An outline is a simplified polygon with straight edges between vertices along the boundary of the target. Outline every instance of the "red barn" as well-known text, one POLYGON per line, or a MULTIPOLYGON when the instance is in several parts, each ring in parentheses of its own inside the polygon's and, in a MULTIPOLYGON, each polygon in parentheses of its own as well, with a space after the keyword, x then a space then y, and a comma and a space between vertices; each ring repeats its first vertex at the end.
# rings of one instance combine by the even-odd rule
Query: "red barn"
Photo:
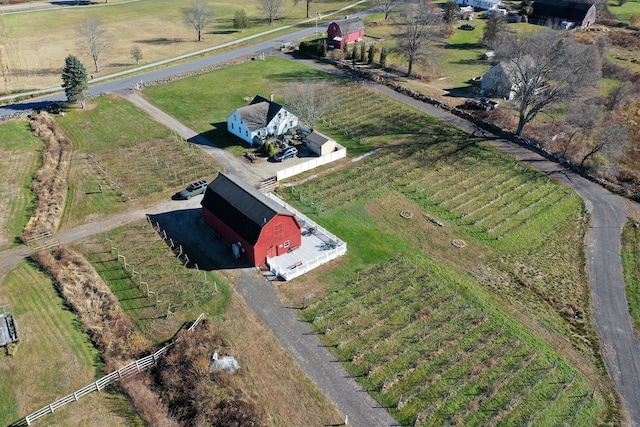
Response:
POLYGON ((365 26, 360 18, 349 18, 345 17, 344 19, 332 22, 329 26, 327 32, 327 44, 338 49, 343 49, 346 44, 362 40, 364 37, 365 26))
POLYGON ((301 225, 293 214, 238 178, 220 173, 208 186, 202 202, 204 220, 211 227, 224 239, 228 242, 234 244, 240 243, 243 255, 255 266, 265 263, 267 257, 273 258, 301 245, 301 225))

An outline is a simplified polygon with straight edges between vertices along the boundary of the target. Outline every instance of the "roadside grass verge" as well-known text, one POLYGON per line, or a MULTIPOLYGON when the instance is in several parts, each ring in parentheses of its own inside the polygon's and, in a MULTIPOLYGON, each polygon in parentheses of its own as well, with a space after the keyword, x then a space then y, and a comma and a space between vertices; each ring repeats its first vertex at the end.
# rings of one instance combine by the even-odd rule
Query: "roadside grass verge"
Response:
MULTIPOLYGON (((213 317, 223 313, 229 301, 231 293, 225 282, 215 272, 198 270, 193 264, 186 266, 184 261, 176 256, 181 243, 178 238, 173 238, 176 254, 170 249, 169 238, 165 241, 147 221, 140 221, 110 231, 103 236, 96 236, 92 239, 83 243, 79 248, 92 263, 100 275, 108 284, 119 301, 122 308, 133 320, 135 328, 155 344, 164 342, 173 336, 183 323, 197 318, 200 313, 204 312, 213 317)), ((189 252, 185 246, 184 252, 189 252)))
POLYGON ((629 310, 636 332, 640 335, 640 258, 638 255, 640 252, 640 232, 636 221, 631 220, 626 223, 622 233, 622 258, 627 300, 629 306, 629 310))
POLYGON ((15 120, 0 124, 0 133, 2 137, 0 144, 0 174, 3 178, 0 183, 0 198, 3 202, 3 208, 0 214, 0 248, 6 248, 17 244, 23 229, 30 217, 35 199, 30 187, 31 181, 42 161, 41 156, 43 144, 38 138, 33 135, 26 120, 15 120))
POLYGON ((229 149, 239 156, 247 150, 246 144, 239 139, 228 134, 226 121, 228 116, 237 109, 249 105, 242 98, 260 95, 268 99, 272 92, 277 103, 282 101, 285 95, 284 91, 287 84, 307 79, 333 79, 329 74, 290 60, 267 56, 264 61, 251 61, 241 64, 222 68, 215 71, 161 85, 152 86, 144 89, 142 93, 161 109, 197 130, 218 147, 229 149))
MULTIPOLYGON (((94 381, 104 374, 104 366, 99 354, 76 315, 71 312, 57 293, 50 278, 41 272, 37 266, 29 262, 23 262, 6 276, 0 285, 4 303, 10 304, 16 317, 20 341, 10 347, 11 357, 2 350, 0 357, 0 408, 0 423, 6 425, 94 381)), ((120 425, 141 425, 139 418, 132 413, 125 398, 118 393, 108 390, 104 393, 80 399, 73 408, 66 408, 47 418, 48 422, 60 425, 88 425, 97 426, 120 425)))
POLYGON ((124 210, 130 202, 151 202, 166 198, 168 193, 177 191, 192 181, 205 178, 210 179, 219 168, 214 160, 189 143, 183 141, 169 130, 126 101, 109 95, 95 99, 95 105, 88 111, 73 110, 57 119, 74 143, 76 152, 72 163, 68 201, 64 219, 66 225, 73 224, 94 213, 106 214, 124 210))

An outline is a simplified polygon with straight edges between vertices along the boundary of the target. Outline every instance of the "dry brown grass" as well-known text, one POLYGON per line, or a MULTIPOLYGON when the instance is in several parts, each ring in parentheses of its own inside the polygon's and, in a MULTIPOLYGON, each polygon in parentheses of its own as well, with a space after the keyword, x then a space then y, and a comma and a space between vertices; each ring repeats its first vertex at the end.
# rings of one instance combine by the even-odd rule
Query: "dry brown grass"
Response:
POLYGON ((62 246, 51 251, 41 251, 32 256, 54 280, 57 288, 69 306, 75 311, 94 342, 101 351, 109 370, 113 370, 136 358, 149 348, 149 342, 133 329, 131 320, 121 309, 117 299, 108 287, 89 263, 82 256, 66 246, 62 246))
POLYGON ((53 232, 58 227, 63 212, 67 188, 67 175, 71 155, 73 148, 72 144, 52 117, 44 112, 37 115, 29 122, 34 133, 44 142, 43 159, 42 166, 34 178, 31 187, 37 198, 33 214, 22 234, 22 239, 25 240, 33 236, 46 232, 53 232))

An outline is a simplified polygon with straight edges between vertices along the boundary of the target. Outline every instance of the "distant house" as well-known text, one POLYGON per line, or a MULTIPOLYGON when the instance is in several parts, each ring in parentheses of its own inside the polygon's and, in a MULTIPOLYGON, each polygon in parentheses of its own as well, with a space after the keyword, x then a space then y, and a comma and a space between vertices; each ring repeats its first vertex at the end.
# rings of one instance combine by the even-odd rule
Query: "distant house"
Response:
POLYGON ((328 154, 336 150, 336 141, 314 130, 306 137, 305 142, 307 148, 314 153, 321 156, 328 154))
POLYGON ((596 19, 596 8, 594 4, 588 3, 584 3, 562 0, 535 0, 533 4, 533 12, 529 20, 529 22, 541 25, 548 25, 549 23, 555 26, 559 26, 567 29, 572 27, 585 28, 593 24, 596 19))
POLYGON ((470 6, 477 9, 487 10, 496 9, 503 4, 499 0, 456 0, 456 3, 461 6, 470 6))
POLYGON ((365 29, 364 24, 360 18, 351 18, 345 17, 344 19, 338 20, 330 23, 327 32, 327 44, 337 49, 343 49, 345 45, 352 42, 361 41, 364 37, 364 33, 365 29))
POLYGON ((514 59, 508 62, 501 62, 494 65, 482 76, 481 85, 481 94, 491 97, 498 97, 510 100, 514 97, 518 90, 518 86, 521 84, 521 80, 526 74, 526 69, 534 65, 533 59, 529 56, 525 56, 517 60, 514 59))
POLYGON ((294 214, 290 212, 238 178, 220 172, 217 177, 210 183, 201 202, 204 221, 217 232, 219 236, 232 245, 239 255, 246 257, 255 267, 266 262, 268 258, 273 258, 301 246, 301 226, 294 214))
POLYGON ((227 120, 227 128, 230 133, 237 136, 247 142, 251 145, 256 144, 261 145, 266 138, 273 136, 282 135, 290 131, 295 131, 298 126, 298 118, 293 114, 280 105, 274 102, 272 98, 268 100, 260 96, 256 96, 249 105, 238 109, 231 114, 227 120))

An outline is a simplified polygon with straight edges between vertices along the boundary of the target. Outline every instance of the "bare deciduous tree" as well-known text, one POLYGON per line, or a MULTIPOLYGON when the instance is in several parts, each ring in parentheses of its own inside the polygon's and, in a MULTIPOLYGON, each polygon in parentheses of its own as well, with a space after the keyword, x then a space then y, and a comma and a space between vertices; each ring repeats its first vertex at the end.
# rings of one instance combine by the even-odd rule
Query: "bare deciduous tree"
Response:
POLYGON ((331 84, 325 81, 315 82, 306 79, 305 81, 293 83, 287 89, 287 94, 285 100, 287 105, 298 117, 301 122, 313 129, 317 121, 324 114, 332 109, 336 104, 336 98, 334 94, 336 89, 334 84, 331 84))
POLYGON ((143 56, 141 48, 137 45, 133 45, 130 52, 132 58, 136 61, 136 65, 138 65, 140 60, 144 57, 143 56))
POLYGON ((195 1, 190 7, 183 9, 183 18, 185 25, 192 27, 197 33, 197 40, 199 43, 202 39, 202 32, 214 19, 214 15, 212 9, 205 3, 201 1, 195 1))
POLYGON ((510 78, 515 88, 515 98, 509 102, 519 115, 516 134, 520 136, 525 126, 530 122, 547 106, 570 99, 576 100, 588 94, 589 90, 596 87, 601 69, 599 56, 595 47, 580 44, 574 41, 571 35, 563 32, 546 30, 541 32, 520 37, 512 36, 503 38, 502 43, 496 47, 496 54, 500 60, 510 61, 510 78))
POLYGON ((482 39, 482 44, 487 47, 492 48, 500 44, 500 39, 507 33, 508 29, 507 23, 505 18, 498 13, 492 13, 487 20, 482 39))
POLYGON ((429 58, 435 56, 437 47, 433 46, 433 42, 439 39, 443 33, 443 23, 440 8, 436 6, 430 0, 418 0, 417 2, 405 5, 403 9, 402 16, 403 22, 399 25, 400 31, 393 35, 397 42, 396 52, 408 61, 407 77, 411 75, 412 70, 414 63, 423 63, 429 58))
POLYGON ((381 0, 378 2, 378 6, 381 10, 384 16, 384 21, 388 20, 391 13, 392 12, 396 9, 401 0, 381 0))
POLYGON ((565 123, 570 128, 570 133, 563 150, 561 157, 566 159, 571 145, 575 142, 583 142, 589 137, 593 130, 601 125, 603 114, 602 109, 596 105, 579 102, 570 104, 567 109, 565 123))
POLYGON ((270 26, 278 16, 285 3, 285 0, 258 0, 258 7, 266 16, 269 22, 270 26))
POLYGON ((612 111, 618 108, 624 107, 633 88, 629 82, 617 81, 610 89, 607 97, 604 104, 608 111, 612 111))
MULTIPOLYGON (((311 4, 312 0, 304 0, 306 4, 306 18, 309 18, 310 16, 310 2, 311 4)), ((294 5, 297 5, 301 0, 294 0, 294 5)))
POLYGON ((85 48, 93 60, 96 72, 100 72, 99 59, 100 55, 110 49, 113 40, 111 35, 106 29, 102 21, 97 18, 87 18, 77 29, 82 47, 85 48))
POLYGON ((596 153, 601 153, 609 164, 617 164, 617 160, 623 155, 626 150, 629 137, 629 131, 625 124, 617 121, 611 116, 603 127, 598 128, 594 138, 588 150, 580 162, 580 166, 584 168, 587 160, 593 157, 596 153))

